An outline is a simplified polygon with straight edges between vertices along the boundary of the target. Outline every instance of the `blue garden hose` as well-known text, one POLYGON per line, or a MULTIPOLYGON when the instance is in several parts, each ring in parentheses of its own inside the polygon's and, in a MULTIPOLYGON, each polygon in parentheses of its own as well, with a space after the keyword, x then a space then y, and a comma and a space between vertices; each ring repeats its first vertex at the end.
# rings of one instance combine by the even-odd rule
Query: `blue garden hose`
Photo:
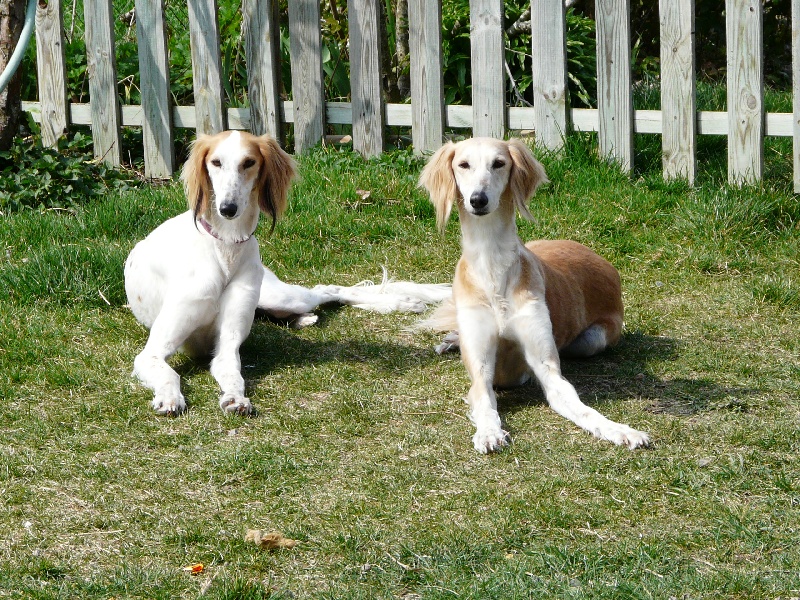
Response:
POLYGON ((17 45, 4 71, 0 76, 0 93, 3 92, 19 66, 22 60, 35 27, 35 20, 37 0, 29 0, 25 18, 25 22, 17 45))

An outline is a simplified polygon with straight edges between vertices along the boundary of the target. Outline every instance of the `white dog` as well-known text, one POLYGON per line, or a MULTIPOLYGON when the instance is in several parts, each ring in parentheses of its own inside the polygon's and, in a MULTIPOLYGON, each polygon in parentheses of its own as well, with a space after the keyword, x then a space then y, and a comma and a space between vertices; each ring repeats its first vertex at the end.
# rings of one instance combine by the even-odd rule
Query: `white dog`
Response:
POLYGON ((296 169, 294 162, 270 136, 259 137, 236 131, 198 138, 182 173, 190 210, 163 223, 133 249, 125 263, 125 285, 130 307, 136 318, 150 330, 149 340, 134 362, 134 374, 155 393, 151 406, 159 414, 178 414, 187 408, 178 375, 165 361, 181 348, 191 356, 213 356, 210 369, 221 389, 220 407, 226 412, 246 414, 252 411, 241 372, 239 348, 250 332, 257 306, 278 318, 299 316, 301 326, 313 323, 317 317, 308 313, 322 303, 337 302, 383 312, 398 310, 421 312, 429 302, 438 302, 450 296, 450 286, 392 282, 377 286, 320 286, 310 289, 282 282, 260 262, 258 243, 254 236, 261 211, 272 217, 272 227, 286 207, 288 191, 296 169))
POLYGON ((623 324, 620 278, 613 266, 585 246, 571 241, 538 241, 523 245, 517 234, 516 211, 530 219, 527 203, 539 184, 547 181, 544 169, 522 142, 478 138, 445 145, 430 158, 419 181, 429 192, 435 208, 439 229, 443 229, 456 202, 462 231, 462 256, 456 268, 452 301, 442 305, 423 325, 441 331, 457 330, 446 338, 444 347, 459 347, 472 384, 467 399, 476 432, 472 440, 476 450, 485 454, 507 444, 508 435, 501 425, 493 386, 505 387, 522 384, 535 374, 551 407, 558 413, 601 439, 633 448, 649 445, 649 435, 612 421, 581 402, 573 386, 561 376, 559 354, 588 358, 619 341, 623 324))

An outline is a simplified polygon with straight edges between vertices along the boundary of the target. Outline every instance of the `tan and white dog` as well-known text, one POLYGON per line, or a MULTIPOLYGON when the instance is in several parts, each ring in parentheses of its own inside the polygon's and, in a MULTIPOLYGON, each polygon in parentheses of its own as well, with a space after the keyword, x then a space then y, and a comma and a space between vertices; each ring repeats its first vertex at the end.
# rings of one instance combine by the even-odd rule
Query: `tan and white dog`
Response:
POLYGON ((476 431, 472 439, 476 451, 483 453, 497 450, 508 443, 508 433, 502 428, 494 388, 519 385, 536 376, 553 410, 597 437, 632 449, 650 444, 647 434, 610 420, 581 402, 574 387, 561 375, 559 354, 580 357, 592 356, 619 341, 623 325, 623 308, 619 275, 614 267, 587 247, 572 241, 535 241, 524 245, 517 235, 516 212, 530 219, 527 203, 539 184, 547 181, 545 170, 522 141, 479 138, 446 144, 433 155, 421 174, 420 184, 428 190, 436 212, 438 228, 444 229, 455 202, 458 210, 462 234, 462 255, 456 268, 452 301, 442 305, 422 326, 448 332, 444 346, 459 347, 472 384, 467 399, 476 431))
POLYGON ((134 362, 134 374, 155 393, 151 407, 159 414, 178 414, 187 408, 178 375, 165 361, 181 348, 191 356, 213 356, 210 371, 222 390, 219 405, 225 412, 246 414, 252 411, 241 372, 239 348, 249 334, 257 307, 278 318, 298 317, 301 325, 311 324, 318 318, 310 312, 320 304, 336 302, 379 312, 406 311, 422 312, 428 303, 438 302, 451 295, 449 285, 385 282, 381 285, 359 285, 353 286, 321 285, 310 288, 285 283, 261 263, 255 232, 262 211, 275 222, 286 207, 289 188, 296 171, 294 160, 269 136, 257 137, 244 132, 232 131, 198 138, 181 173, 190 210, 161 224, 132 250, 125 263, 125 285, 131 311, 151 331, 146 345, 134 362))

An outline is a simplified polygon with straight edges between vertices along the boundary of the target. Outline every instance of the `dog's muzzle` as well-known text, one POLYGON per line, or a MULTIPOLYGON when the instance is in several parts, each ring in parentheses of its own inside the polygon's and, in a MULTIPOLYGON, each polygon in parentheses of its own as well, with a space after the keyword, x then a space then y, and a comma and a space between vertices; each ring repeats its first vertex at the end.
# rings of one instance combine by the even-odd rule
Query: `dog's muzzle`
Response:
POLYGON ((238 211, 238 207, 235 203, 230 202, 224 203, 219 206, 219 213, 227 219, 231 219, 235 217, 238 211))
POLYGON ((487 209, 488 203, 488 197, 486 193, 482 191, 475 191, 470 197, 469 203, 473 210, 474 214, 479 215, 484 215, 488 213, 487 209))

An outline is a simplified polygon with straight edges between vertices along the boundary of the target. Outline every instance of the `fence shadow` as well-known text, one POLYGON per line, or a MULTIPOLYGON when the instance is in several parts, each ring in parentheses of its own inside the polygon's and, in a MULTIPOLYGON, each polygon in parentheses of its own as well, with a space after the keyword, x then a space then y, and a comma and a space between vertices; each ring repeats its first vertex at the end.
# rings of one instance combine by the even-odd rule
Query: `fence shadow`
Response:
MULTIPOLYGON (((758 390, 721 386, 708 379, 692 379, 682 378, 662 380, 650 372, 650 365, 676 360, 684 343, 670 338, 651 336, 636 331, 625 334, 617 346, 592 359, 562 359, 562 370, 564 377, 574 385, 579 395, 584 402, 601 410, 604 403, 622 401, 633 398, 649 400, 651 412, 687 416, 714 409, 744 410, 747 405, 747 397, 752 396, 758 390)), ((536 381, 521 387, 501 391, 498 398, 502 412, 513 412, 533 402, 545 402, 544 396, 536 381)))

